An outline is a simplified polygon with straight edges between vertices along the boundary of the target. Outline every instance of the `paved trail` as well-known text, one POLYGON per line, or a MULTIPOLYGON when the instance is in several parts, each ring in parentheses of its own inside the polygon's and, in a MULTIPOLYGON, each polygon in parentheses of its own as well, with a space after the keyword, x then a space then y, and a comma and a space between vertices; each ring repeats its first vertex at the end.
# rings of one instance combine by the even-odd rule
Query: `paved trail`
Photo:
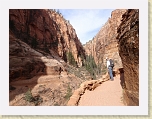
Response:
POLYGON ((94 90, 92 91, 87 90, 84 95, 83 94, 79 102, 78 106, 124 106, 123 102, 122 101, 122 88, 120 84, 120 77, 119 75, 115 77, 114 76, 114 81, 108 81, 104 82, 94 90))

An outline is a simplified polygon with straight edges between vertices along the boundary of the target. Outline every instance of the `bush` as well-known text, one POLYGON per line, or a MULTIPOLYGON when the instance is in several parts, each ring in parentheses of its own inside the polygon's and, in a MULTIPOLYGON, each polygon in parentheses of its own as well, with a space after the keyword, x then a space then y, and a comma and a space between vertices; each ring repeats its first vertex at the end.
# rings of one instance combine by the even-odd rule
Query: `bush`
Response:
POLYGON ((30 88, 25 94, 25 95, 24 99, 29 102, 33 102, 35 105, 36 106, 43 102, 43 99, 38 95, 39 96, 34 96, 33 98, 30 88))
POLYGON ((86 56, 86 60, 85 65, 86 70, 88 71, 93 79, 96 79, 96 75, 97 71, 96 73, 97 69, 97 66, 94 60, 93 56, 89 55, 90 56, 86 56))
POLYGON ((72 95, 72 90, 68 84, 67 93, 64 97, 66 100, 69 100, 72 95))
POLYGON ((102 75, 106 74, 107 70, 107 68, 104 64, 102 67, 101 74, 102 72, 102 75))
POLYGON ((33 101, 33 97, 30 89, 25 93, 25 95, 24 99, 29 102, 32 102, 33 101))
POLYGON ((67 52, 67 59, 70 65, 74 65, 73 66, 77 67, 77 64, 72 53, 73 52, 67 52))
POLYGON ((60 106, 57 102, 53 105, 56 106, 60 106))

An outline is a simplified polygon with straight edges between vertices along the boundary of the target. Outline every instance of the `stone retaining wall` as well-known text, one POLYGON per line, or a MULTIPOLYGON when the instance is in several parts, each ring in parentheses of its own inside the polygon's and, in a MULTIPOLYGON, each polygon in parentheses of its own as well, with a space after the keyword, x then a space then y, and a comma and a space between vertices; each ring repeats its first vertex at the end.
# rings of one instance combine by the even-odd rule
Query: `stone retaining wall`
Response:
MULTIPOLYGON (((109 77, 108 72, 104 75, 103 75, 101 79, 95 80, 91 80, 83 82, 80 86, 80 88, 78 88, 78 89, 74 91, 73 95, 71 96, 69 102, 68 100, 67 106, 77 106, 79 101, 81 97, 85 92, 85 90, 90 90, 91 91, 95 89, 97 87, 104 82, 109 80, 109 77)), ((115 75, 117 75, 121 73, 119 69, 118 69, 114 71, 113 71, 115 75)))

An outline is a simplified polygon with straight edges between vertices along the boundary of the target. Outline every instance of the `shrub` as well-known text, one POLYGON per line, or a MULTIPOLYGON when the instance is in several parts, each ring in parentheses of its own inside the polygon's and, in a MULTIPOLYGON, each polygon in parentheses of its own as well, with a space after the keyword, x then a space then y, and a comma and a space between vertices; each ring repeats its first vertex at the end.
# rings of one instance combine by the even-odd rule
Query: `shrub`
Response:
POLYGON ((72 95, 72 90, 68 84, 67 92, 65 96, 63 97, 68 100, 69 100, 72 95))
POLYGON ((29 102, 32 102, 33 101, 33 97, 30 89, 25 93, 25 95, 24 99, 29 102))
POLYGON ((53 105, 56 106, 60 106, 57 102, 53 105))
POLYGON ((29 102, 33 102, 35 105, 36 106, 43 102, 43 98, 42 98, 38 95, 33 97, 33 96, 30 89, 25 93, 25 95, 24 99, 29 102))
POLYGON ((86 60, 85 65, 86 70, 88 71, 93 79, 96 79, 96 75, 97 71, 96 73, 97 69, 97 66, 94 60, 93 56, 89 55, 90 56, 86 56, 86 60))
POLYGON ((77 65, 77 64, 72 53, 73 52, 67 52, 67 59, 70 65, 72 65, 76 67, 77 65))
POLYGON ((102 71, 102 75, 106 74, 107 70, 107 68, 104 64, 102 67, 101 73, 102 71))

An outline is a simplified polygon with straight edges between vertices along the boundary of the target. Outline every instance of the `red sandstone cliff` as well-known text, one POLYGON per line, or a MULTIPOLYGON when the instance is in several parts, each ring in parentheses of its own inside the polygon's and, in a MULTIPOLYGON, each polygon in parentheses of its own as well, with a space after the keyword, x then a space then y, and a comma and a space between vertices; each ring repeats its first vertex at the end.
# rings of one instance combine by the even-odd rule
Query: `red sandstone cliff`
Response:
MULTIPOLYGON (((9 12, 10 32, 17 38, 21 40, 31 46, 34 50, 44 51, 44 52, 49 54, 54 57, 54 55, 58 55, 60 57, 66 62, 68 62, 67 55, 70 51, 71 52, 78 66, 81 67, 82 65, 81 57, 85 55, 84 50, 78 38, 74 29, 70 23, 63 18, 63 16, 55 11, 51 10, 11 10, 10 8, 9 12)), ((10 72, 12 72, 12 68, 10 65, 10 72)), ((12 59, 13 58, 10 58, 10 63, 12 59)), ((10 51, 12 47, 10 47, 10 51)), ((10 56, 12 55, 14 54, 10 54, 10 56)))
POLYGON ((95 61, 97 64, 101 63, 105 63, 106 56, 107 57, 111 57, 115 62, 115 68, 119 68, 122 67, 121 60, 118 51, 118 45, 116 37, 117 35, 117 28, 121 22, 122 16, 125 12, 127 10, 120 9, 116 9, 118 10, 114 10, 111 14, 111 18, 109 18, 107 22, 104 25, 93 39, 85 44, 84 47, 87 55, 91 55, 90 54, 94 57, 95 61))
POLYGON ((124 70, 124 82, 125 88, 123 93, 124 97, 124 101, 127 105, 134 106, 138 106, 139 104, 139 11, 138 9, 134 9, 134 10, 129 9, 123 16, 122 22, 118 28, 118 37, 117 35, 119 52, 121 58, 124 70))
POLYGON ((64 19, 62 15, 53 10, 33 10, 35 9, 29 10, 14 10, 10 9, 9 11, 9 15, 10 29, 15 35, 15 36, 28 44, 33 48, 37 48, 46 52, 50 53, 54 52, 60 56, 60 57, 66 61, 67 61, 67 52, 71 52, 74 56, 75 61, 76 61, 78 66, 81 66, 81 57, 79 56, 83 55, 84 57, 84 51, 82 46, 76 34, 75 30, 72 26, 68 21, 64 19))
POLYGON ((10 46, 9 67, 10 78, 9 87, 9 102, 10 106, 24 106, 28 105, 29 106, 40 105, 44 106, 62 105, 66 105, 67 102, 69 97, 72 93, 72 92, 78 88, 78 87, 82 82, 82 80, 71 74, 69 74, 67 70, 68 66, 58 55, 52 54, 54 56, 52 56, 41 51, 37 51, 30 47, 30 46, 19 39, 15 38, 14 36, 10 34, 10 46))
POLYGON ((66 105, 67 101, 74 90, 78 88, 78 87, 83 80, 70 73, 76 73, 80 74, 80 71, 74 71, 72 66, 68 65, 69 61, 69 57, 70 51, 73 56, 73 58, 78 66, 81 67, 82 64, 81 57, 84 56, 84 51, 82 45, 78 39, 74 29, 62 16, 62 15, 53 10, 27 10, 19 9, 21 10, 11 9, 9 11, 9 84, 10 88, 9 99, 11 106, 16 105, 61 105, 66 105), (30 90, 30 92, 27 91, 30 90))
MULTIPOLYGON (((83 81, 77 77, 76 77, 68 72, 74 72, 79 69, 70 66, 65 62, 69 62, 67 54, 71 52, 78 66, 82 66, 82 61, 81 57, 84 57, 85 52, 81 44, 76 35, 75 31, 68 21, 65 20, 62 15, 52 10, 9 10, 9 21, 10 25, 9 34, 9 66, 10 88, 10 105, 66 105, 67 101, 70 96, 79 86, 83 81), (33 96, 33 103, 27 101, 23 98, 26 93, 30 89, 33 96)), ((124 73, 121 73, 121 78, 123 78, 123 82, 124 94, 124 102, 128 105, 139 105, 139 37, 139 10, 113 10, 111 17, 101 29, 92 41, 88 42, 84 47, 87 55, 91 54, 94 58, 97 64, 101 63, 103 64, 105 60, 105 57, 110 57, 114 59, 115 63, 115 68, 124 68, 124 73)), ((77 75, 81 74, 85 74, 82 68, 77 75)))
POLYGON ((121 73, 120 76, 121 84, 122 88, 124 88, 123 96, 124 102, 126 105, 134 106, 138 106, 139 104, 139 10, 121 10, 117 9, 119 10, 114 10, 111 15, 111 17, 101 29, 97 35, 90 41, 84 45, 85 50, 87 55, 91 54, 94 58, 97 64, 100 63, 104 63, 105 59, 105 57, 110 57, 114 60, 115 64, 115 68, 119 68, 121 73))

